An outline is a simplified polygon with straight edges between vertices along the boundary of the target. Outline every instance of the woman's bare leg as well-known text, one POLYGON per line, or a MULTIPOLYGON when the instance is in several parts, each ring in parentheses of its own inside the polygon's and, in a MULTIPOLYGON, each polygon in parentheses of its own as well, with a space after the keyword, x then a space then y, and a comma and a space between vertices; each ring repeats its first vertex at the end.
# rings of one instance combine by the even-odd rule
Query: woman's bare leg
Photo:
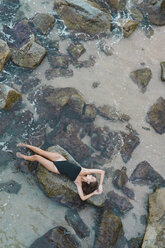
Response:
POLYGON ((43 165, 46 168, 50 171, 55 173, 60 174, 58 170, 54 164, 54 163, 49 160, 46 159, 41 156, 37 155, 27 156, 21 153, 17 152, 16 154, 18 158, 22 158, 28 161, 36 161, 43 165))
POLYGON ((54 152, 48 152, 41 149, 37 147, 23 143, 19 143, 17 146, 27 147, 28 148, 34 152, 39 154, 40 155, 45 157, 53 161, 55 161, 60 158, 63 158, 63 160, 66 160, 63 156, 58 153, 54 152))

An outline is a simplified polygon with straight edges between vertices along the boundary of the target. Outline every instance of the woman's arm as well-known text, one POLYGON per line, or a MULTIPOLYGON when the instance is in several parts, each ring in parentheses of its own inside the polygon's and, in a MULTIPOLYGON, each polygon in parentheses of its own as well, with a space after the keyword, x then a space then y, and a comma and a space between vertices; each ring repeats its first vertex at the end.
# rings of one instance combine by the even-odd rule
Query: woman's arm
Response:
POLYGON ((95 191, 87 195, 84 195, 82 188, 82 185, 80 183, 76 183, 77 188, 79 196, 80 196, 81 200, 85 201, 86 200, 92 196, 94 195, 101 194, 99 192, 95 190, 95 191))

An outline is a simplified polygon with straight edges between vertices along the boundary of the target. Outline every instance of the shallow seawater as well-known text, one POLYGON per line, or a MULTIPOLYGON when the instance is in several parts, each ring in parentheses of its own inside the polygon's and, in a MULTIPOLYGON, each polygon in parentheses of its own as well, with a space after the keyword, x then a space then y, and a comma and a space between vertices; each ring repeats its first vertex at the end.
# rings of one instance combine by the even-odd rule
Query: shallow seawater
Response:
MULTIPOLYGON (((94 40, 85 42, 81 42, 87 51, 81 56, 81 60, 88 59, 91 55, 95 56, 96 63, 93 67, 80 69, 70 66, 73 71, 73 76, 67 78, 63 77, 59 77, 49 80, 46 79, 45 72, 50 66, 46 57, 36 69, 32 70, 20 71, 29 77, 37 77, 40 81, 38 85, 34 87, 34 92, 41 86, 50 85, 54 87, 73 87, 79 90, 87 103, 93 103, 97 106, 101 106, 105 104, 115 106, 117 110, 130 116, 130 123, 139 135, 140 143, 134 151, 130 160, 125 164, 122 160, 120 154, 116 154, 112 160, 103 165, 103 168, 111 168, 120 169, 125 165, 127 169, 128 178, 135 168, 137 164, 144 160, 148 161, 155 170, 165 177, 165 172, 164 168, 165 160, 164 146, 165 140, 165 135, 158 135, 146 121, 146 114, 150 107, 160 96, 164 96, 165 87, 164 83, 160 80, 160 62, 165 60, 165 48, 164 44, 165 32, 165 26, 160 27, 154 27, 154 34, 150 39, 146 37, 144 31, 139 28, 127 39, 116 36, 110 37, 106 39, 107 44, 111 46, 114 51, 112 56, 107 56, 99 50, 99 40, 94 40), (130 78, 130 72, 145 67, 149 67, 152 71, 152 78, 145 93, 141 93, 138 87, 130 78), (94 81, 99 83, 97 88, 92 88, 94 81), (143 128, 149 128, 149 131, 143 128)), ((53 201, 45 196, 36 183, 33 176, 16 170, 14 166, 15 158, 15 152, 14 156, 4 160, 0 166, 0 183, 5 182, 12 179, 21 184, 21 190, 16 194, 10 194, 4 191, 0 191, 0 248, 27 248, 38 238, 54 227, 60 225, 66 228, 74 234, 74 230, 69 226, 65 219, 65 213, 67 208, 53 201)), ((145 226, 140 219, 142 215, 147 215, 147 211, 146 207, 148 194, 152 192, 147 186, 135 186, 129 182, 128 186, 135 191, 135 200, 130 200, 134 208, 123 217, 121 217, 126 238, 130 239, 144 234, 145 226)), ((24 11, 26 18, 31 18, 38 12, 54 14, 53 9, 53 1, 47 0, 20 0, 21 6, 19 10, 24 11)), ((15 151, 15 145, 27 139, 27 131, 22 127, 3 134, 0 138, 0 148, 8 155, 11 150, 15 151)), ((96 209, 86 204, 85 208, 79 211, 80 216, 89 227, 91 232, 90 236, 82 241, 80 240, 84 248, 93 247, 95 235, 95 221, 96 209)), ((5 67, 2 75, 0 83, 7 83, 13 86, 15 89, 20 90, 20 85, 13 80, 18 69, 9 62, 5 67)), ((22 103, 18 104, 13 110, 16 114, 15 119, 20 112, 30 110, 34 115, 35 119, 38 119, 35 103, 31 103, 28 98, 26 91, 22 95, 22 103)), ((67 54, 66 49, 71 42, 70 38, 61 40, 60 36, 64 31, 59 30, 56 24, 47 36, 50 38, 55 38, 59 40, 60 52, 67 54)), ((95 119, 95 126, 108 126, 113 130, 126 130, 125 123, 113 123, 98 117, 95 119)), ((105 180, 104 190, 108 192, 112 189, 121 195, 121 192, 113 188, 110 178, 105 180)), ((2 23, 0 23, 0 30, 2 30, 2 23)), ((12 109, 8 114, 12 116, 12 109)), ((83 142, 89 143, 88 139, 83 142)), ((2 117, 2 112, 0 112, 0 117, 2 117)), ((11 20, 10 25, 13 25, 11 20)))

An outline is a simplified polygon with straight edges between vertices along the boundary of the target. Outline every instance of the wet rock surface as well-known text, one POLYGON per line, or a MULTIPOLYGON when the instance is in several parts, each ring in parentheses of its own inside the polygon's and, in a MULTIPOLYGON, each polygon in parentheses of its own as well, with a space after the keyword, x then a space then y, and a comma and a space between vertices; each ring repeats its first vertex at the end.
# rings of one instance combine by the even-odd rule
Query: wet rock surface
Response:
POLYGON ((58 54, 52 54, 48 55, 48 60, 52 68, 62 68, 67 69, 69 65, 70 59, 68 55, 58 54))
POLYGON ((53 17, 52 15, 45 13, 39 13, 37 14, 36 14, 32 20, 33 23, 35 27, 39 29, 41 33, 45 35, 46 34, 47 34, 49 30, 53 25, 55 21, 54 15, 53 17))
POLYGON ((160 64, 161 68, 161 80, 164 81, 165 81, 165 62, 161 62, 160 64))
POLYGON ((165 180, 159 173, 154 170, 150 164, 146 161, 141 161, 143 162, 139 163, 131 175, 129 180, 134 184, 150 185, 154 189, 158 187, 165 187, 165 180))
POLYGON ((131 248, 141 248, 142 247, 143 237, 135 237, 137 238, 133 238, 128 241, 128 247, 131 248))
MULTIPOLYGON (((43 166, 39 165, 37 171, 37 180, 41 188, 47 196, 55 200, 56 201, 61 203, 69 207, 80 207, 85 202, 82 202, 77 192, 77 189, 75 184, 64 176, 62 175, 58 175, 54 173, 52 173, 43 167, 43 166)), ((105 198, 104 194, 100 194, 102 195, 93 196, 87 200, 87 202, 95 206, 96 206, 100 207, 104 205, 105 199, 105 198)), ((71 162, 76 163, 79 165, 67 151, 62 148, 58 146, 55 146, 50 148, 49 147, 48 151, 58 152, 64 156, 66 156, 67 160, 71 162)))
POLYGON ((91 67, 95 65, 95 57, 93 56, 89 56, 89 59, 82 61, 80 61, 76 60, 72 61, 72 65, 73 64, 75 68, 87 68, 91 67))
POLYGON ((165 196, 165 188, 162 188, 158 189, 153 193, 149 195, 149 210, 148 223, 145 235, 143 241, 142 248, 163 248, 165 239, 164 238, 164 234, 165 228, 164 230, 165 224, 165 204, 164 200, 165 196))
POLYGON ((1 84, 0 87, 0 109, 8 109, 12 107, 21 97, 21 94, 19 92, 12 88, 6 85, 1 84))
POLYGON ((67 49, 68 52, 73 59, 77 60, 81 55, 85 53, 86 50, 82 44, 78 42, 74 42, 76 43, 71 43, 67 49))
POLYGON ((129 211, 133 208, 133 206, 128 199, 124 197, 119 195, 113 191, 110 191, 107 195, 107 200, 105 204, 106 207, 108 207, 114 212, 118 214, 122 214, 122 215, 128 212, 129 211))
POLYGON ((110 29, 110 14, 99 9, 99 5, 96 4, 86 0, 82 2, 78 1, 68 0, 63 1, 61 0, 57 2, 55 2, 54 8, 60 18, 64 20, 64 22, 68 29, 78 33, 84 33, 88 34, 92 37, 99 35, 102 33, 109 33, 110 29))
POLYGON ((127 38, 134 32, 137 27, 139 23, 138 21, 134 20, 130 20, 126 22, 127 23, 122 24, 122 29, 124 37, 127 38))
POLYGON ((103 39, 102 39, 99 44, 100 50, 100 51, 104 52, 105 55, 110 56, 113 54, 113 48, 108 45, 107 44, 105 40, 103 39))
POLYGON ((143 93, 146 91, 147 87, 148 84, 152 77, 152 73, 150 69, 148 68, 143 68, 145 69, 141 69, 131 72, 130 76, 132 80, 136 83, 141 90, 142 94, 143 93))
POLYGON ((64 248, 66 247, 71 248, 79 248, 81 247, 80 244, 76 238, 65 228, 61 226, 58 226, 50 230, 41 237, 35 241, 34 242, 29 248, 46 248, 44 247, 51 248, 57 248, 55 247, 64 248))
POLYGON ((0 39, 0 72, 2 71, 5 64, 8 59, 9 59, 10 55, 10 50, 6 42, 0 39))
POLYGON ((114 172, 113 183, 115 187, 119 189, 123 188, 128 181, 128 177, 126 173, 126 169, 127 171, 126 167, 122 167, 122 168, 121 170, 117 170, 114 172))
POLYGON ((119 217, 110 211, 111 210, 106 209, 103 213, 99 227, 97 235, 94 246, 96 248, 103 248, 110 247, 114 248, 119 246, 117 246, 117 241, 120 239, 123 234, 122 227, 122 223, 120 217, 119 217))
POLYGON ((149 123, 154 129, 157 133, 162 134, 165 132, 165 99, 162 97, 160 97, 155 104, 152 105, 147 114, 147 120, 149 123))
POLYGON ((69 225, 73 228, 80 239, 83 239, 90 236, 90 231, 89 227, 85 224, 79 215, 77 210, 72 211, 74 210, 69 209, 66 213, 65 218, 69 225))
POLYGON ((148 20, 151 23, 155 25, 162 26, 160 25, 165 25, 165 14, 164 3, 162 1, 158 1, 147 0, 143 1, 142 1, 138 6, 144 15, 148 20))
POLYGON ((41 46, 33 40, 33 36, 30 41, 20 49, 12 49, 11 52, 11 58, 14 64, 15 63, 17 65, 22 67, 34 69, 37 65, 39 65, 44 58, 46 54, 46 50, 45 48, 41 46))
POLYGON ((20 192, 21 186, 21 185, 15 181, 13 180, 11 180, 7 182, 0 183, 0 192, 3 191, 4 191, 11 194, 14 193, 14 194, 18 194, 19 190, 20 192))

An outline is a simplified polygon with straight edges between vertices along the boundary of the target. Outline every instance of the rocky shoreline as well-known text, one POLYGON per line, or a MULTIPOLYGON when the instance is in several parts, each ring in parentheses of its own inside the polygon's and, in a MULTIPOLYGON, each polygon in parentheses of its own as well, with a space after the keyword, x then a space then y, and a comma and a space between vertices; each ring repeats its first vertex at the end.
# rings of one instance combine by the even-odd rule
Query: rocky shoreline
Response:
MULTIPOLYGON (((62 0, 54 1, 53 14, 45 13, 38 13, 31 18, 26 18, 23 12, 19 17, 13 13, 18 13, 21 4, 19 0, 12 1, 8 0, 3 0, 0 6, 0 16, 2 16, 3 30, 0 34, 0 116, 2 125, 0 127, 0 138, 2 142, 8 134, 11 139, 6 142, 8 150, 15 152, 15 136, 19 141, 23 139, 32 144, 46 149, 48 146, 51 151, 59 151, 65 154, 68 159, 89 168, 103 168, 106 174, 104 195, 94 196, 85 203, 80 200, 73 183, 69 182, 65 177, 53 174, 42 167, 20 160, 15 160, 15 168, 24 173, 31 173, 42 190, 49 198, 69 208, 65 217, 67 222, 75 231, 75 236, 63 226, 56 226, 35 241, 30 247, 82 247, 80 240, 90 236, 90 230, 80 217, 78 211, 83 208, 86 204, 95 208, 98 213, 94 242, 91 247, 97 248, 101 247, 122 248, 150 248, 163 248, 164 242, 163 230, 164 210, 163 198, 165 190, 165 179, 148 161, 141 159, 129 177, 126 168, 115 169, 109 165, 119 154, 123 163, 127 166, 137 148, 141 145, 141 138, 139 134, 131 124, 132 117, 113 106, 105 104, 98 106, 87 101, 80 91, 72 87, 53 87, 49 85, 42 85, 39 78, 31 76, 33 71, 47 59, 49 68, 45 68, 44 73, 46 80, 50 81, 60 77, 65 78, 73 78, 75 70, 84 69, 89 69, 95 66, 96 58, 92 54, 86 59, 80 59, 87 53, 84 44, 96 39, 99 43, 98 50, 108 56, 113 56, 113 48, 107 44, 107 40, 116 29, 124 39, 128 39, 137 28, 146 30, 146 36, 150 38, 153 34, 152 25, 165 25, 165 1, 157 1, 156 5, 149 0, 139 4, 135 2, 130 8, 121 1, 101 0, 94 1, 62 0), (126 240, 122 222, 124 217, 136 206, 136 194, 133 189, 133 185, 146 185, 153 192, 149 197, 149 213, 145 235, 126 240), (62 29, 66 28, 67 33, 57 39, 49 39, 48 34, 53 28, 58 34, 58 29, 62 29), (60 41, 65 39, 70 41, 65 53, 60 51, 60 41), (97 117, 110 125, 99 126, 95 124, 97 117), (25 98, 36 110, 30 111, 25 105, 25 98), (120 125, 121 129, 115 130, 110 127, 114 124, 120 125), (117 23, 113 22, 117 15, 121 16, 117 23), (161 203, 161 211, 159 213, 157 203, 161 203), (109 189, 109 181, 112 181, 113 188, 109 189), (12 28, 8 23, 13 19, 12 28), (83 140, 88 139, 88 144, 83 140)), ((151 106, 145 117, 146 121, 158 135, 163 135, 165 131, 165 99, 160 95, 156 102, 151 106)), ((149 67, 133 69, 129 75, 133 83, 137 84, 141 95, 145 94, 153 77, 152 71, 149 67)), ((17 194, 21 187, 16 181, 9 181, 0 183, 0 191, 17 194)), ((12 160, 5 151, 0 150, 2 165, 12 160)), ((160 81, 164 81, 165 70, 164 61, 160 61, 160 81)), ((99 88, 99 82, 94 82, 92 90, 99 88)))

